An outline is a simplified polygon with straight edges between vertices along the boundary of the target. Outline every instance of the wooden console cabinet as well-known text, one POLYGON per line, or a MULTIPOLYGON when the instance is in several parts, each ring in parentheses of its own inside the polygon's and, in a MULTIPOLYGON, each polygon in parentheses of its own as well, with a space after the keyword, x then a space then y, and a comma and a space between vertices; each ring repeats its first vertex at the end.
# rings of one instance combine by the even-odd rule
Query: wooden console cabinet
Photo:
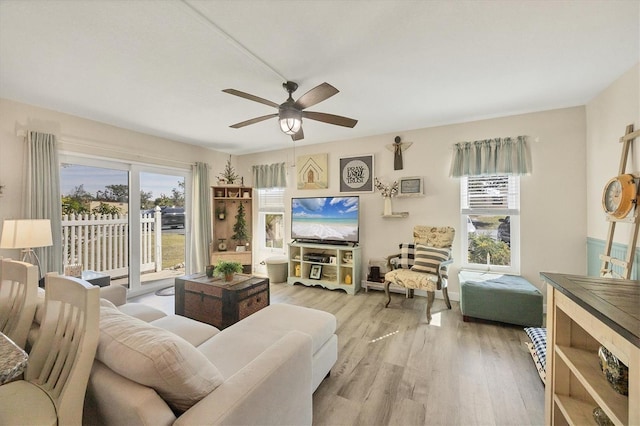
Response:
POLYGON ((361 289, 361 253, 360 248, 346 245, 334 245, 303 243, 289 243, 289 263, 288 284, 292 285, 299 283, 309 286, 317 285, 330 289, 342 289, 352 296, 361 289), (318 279, 314 279, 312 272, 319 267, 321 271, 318 279), (319 255, 325 259, 318 260, 315 255, 319 255))
POLYGON ((590 277, 541 272, 541 276, 547 283, 547 338, 545 406, 545 423, 567 425, 596 424, 592 414, 595 408, 600 407, 615 425, 640 425, 640 281, 590 277), (599 366, 598 350, 601 344, 629 368, 629 395, 624 396, 614 391, 607 381, 599 366))

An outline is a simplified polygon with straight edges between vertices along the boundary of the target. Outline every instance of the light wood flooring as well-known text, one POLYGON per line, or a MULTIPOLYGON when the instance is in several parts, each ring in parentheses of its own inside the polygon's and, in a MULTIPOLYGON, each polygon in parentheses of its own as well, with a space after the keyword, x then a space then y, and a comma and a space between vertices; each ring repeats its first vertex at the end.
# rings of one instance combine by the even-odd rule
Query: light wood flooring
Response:
MULTIPOLYGON (((453 302, 449 311, 442 300, 435 299, 431 324, 427 324, 425 319, 426 297, 407 299, 401 294, 393 294, 390 306, 386 310, 384 292, 372 291, 350 296, 339 290, 330 291, 319 287, 306 287, 301 285, 271 284, 271 303, 287 303, 315 308, 333 313, 338 319, 338 361, 313 396, 314 425, 543 425, 544 388, 524 343, 527 339, 522 327, 488 323, 463 322, 458 303, 453 302)), ((135 301, 151 304, 173 314, 173 297, 151 295, 136 297, 135 301)))

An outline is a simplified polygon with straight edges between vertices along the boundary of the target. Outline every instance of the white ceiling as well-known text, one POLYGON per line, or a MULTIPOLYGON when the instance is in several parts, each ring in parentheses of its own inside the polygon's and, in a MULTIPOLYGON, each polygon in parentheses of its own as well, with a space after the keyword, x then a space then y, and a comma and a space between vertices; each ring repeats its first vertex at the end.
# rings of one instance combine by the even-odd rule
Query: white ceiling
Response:
POLYGON ((277 111, 270 107, 220 92, 229 87, 280 103, 287 97, 280 84, 287 79, 300 84, 294 99, 326 80, 341 92, 309 110, 348 116, 360 120, 354 129, 305 120, 303 144, 342 140, 499 116, 582 105, 640 60, 640 1, 439 1, 422 1, 184 0, 93 0, 0 0, 0 97, 36 105, 154 135, 238 154, 290 147, 292 139, 280 132, 275 118, 240 129, 231 129, 228 125, 277 111))

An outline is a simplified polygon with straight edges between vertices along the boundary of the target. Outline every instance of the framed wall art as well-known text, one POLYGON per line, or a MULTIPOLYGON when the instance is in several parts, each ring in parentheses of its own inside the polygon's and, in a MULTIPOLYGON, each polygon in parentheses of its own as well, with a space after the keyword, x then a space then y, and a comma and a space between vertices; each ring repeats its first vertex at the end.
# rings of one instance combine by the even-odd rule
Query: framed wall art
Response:
POLYGON ((311 265, 311 266, 309 278, 318 280, 321 278, 322 270, 322 266, 317 264, 316 264, 311 265))
POLYGON ((374 188, 373 182, 374 178, 374 155, 364 155, 362 156, 348 157, 340 158, 340 192, 373 192, 374 188))
POLYGON ((397 197, 419 197, 424 195, 423 178, 415 176, 413 177, 404 177, 399 179, 399 187, 397 197))
POLYGON ((297 189, 324 189, 328 188, 328 154, 324 154, 304 155, 296 158, 297 189))

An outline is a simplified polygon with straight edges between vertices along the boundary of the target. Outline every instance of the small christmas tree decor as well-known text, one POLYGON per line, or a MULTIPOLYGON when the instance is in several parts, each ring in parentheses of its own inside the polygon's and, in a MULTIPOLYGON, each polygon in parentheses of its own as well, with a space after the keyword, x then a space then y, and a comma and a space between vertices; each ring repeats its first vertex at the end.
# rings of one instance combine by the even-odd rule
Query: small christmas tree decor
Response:
POLYGON ((227 184, 234 184, 239 178, 231 164, 231 160, 230 157, 227 161, 224 171, 219 175, 219 180, 222 181, 227 184))
POLYGON ((244 244, 242 243, 250 238, 247 231, 247 226, 244 207, 244 203, 240 202, 238 208, 237 213, 235 217, 236 221, 233 227, 234 234, 232 235, 231 239, 239 241, 239 245, 244 244))

